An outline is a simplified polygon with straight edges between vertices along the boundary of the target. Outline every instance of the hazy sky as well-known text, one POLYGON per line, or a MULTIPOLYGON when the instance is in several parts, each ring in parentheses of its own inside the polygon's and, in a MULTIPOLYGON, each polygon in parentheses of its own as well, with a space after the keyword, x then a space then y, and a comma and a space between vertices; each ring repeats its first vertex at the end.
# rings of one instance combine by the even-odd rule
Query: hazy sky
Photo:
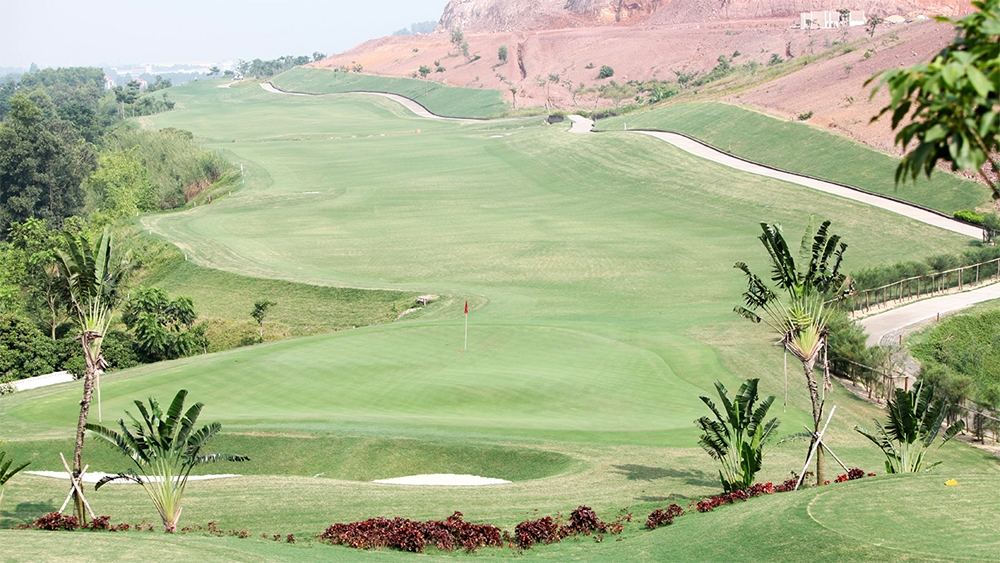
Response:
POLYGON ((0 67, 27 67, 34 61, 39 67, 94 66, 109 64, 194 61, 217 62, 232 59, 271 59, 286 55, 311 55, 315 50, 330 54, 342 52, 366 40, 387 35, 412 23, 439 19, 447 0, 137 0, 0 0, 0 67))

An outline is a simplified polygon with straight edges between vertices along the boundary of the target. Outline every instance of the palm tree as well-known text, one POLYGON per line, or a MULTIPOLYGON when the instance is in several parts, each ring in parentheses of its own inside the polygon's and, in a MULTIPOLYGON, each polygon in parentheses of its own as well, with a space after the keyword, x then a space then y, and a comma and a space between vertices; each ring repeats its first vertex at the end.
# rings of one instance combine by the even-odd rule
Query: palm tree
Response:
POLYGON ((720 461, 722 465, 719 475, 725 492, 729 493, 738 490, 748 490, 754 481, 755 474, 760 470, 765 446, 780 423, 776 417, 766 423, 762 423, 775 397, 770 395, 754 407, 758 400, 758 379, 749 379, 740 386, 735 401, 730 400, 727 390, 721 382, 716 380, 715 384, 723 409, 723 415, 708 396, 698 397, 714 412, 715 418, 703 417, 695 421, 703 432, 698 442, 711 457, 720 461))
POLYGON ((182 389, 176 395, 168 409, 165 417, 156 400, 150 397, 148 410, 141 401, 135 401, 142 418, 141 422, 126 411, 132 422, 132 432, 121 418, 117 422, 121 429, 120 433, 99 425, 87 424, 87 429, 97 437, 106 441, 133 462, 137 470, 104 477, 96 485, 95 490, 112 481, 122 479, 138 482, 145 490, 157 509, 167 532, 175 533, 182 508, 181 502, 191 470, 198 465, 219 461, 250 461, 247 456, 223 453, 200 454, 201 449, 222 428, 218 421, 194 431, 197 419, 203 407, 202 403, 195 404, 181 416, 187 391, 182 389))
POLYGON ((895 398, 887 403, 888 420, 885 426, 874 420, 877 431, 874 433, 855 425, 855 430, 869 439, 881 449, 886 457, 885 467, 888 474, 928 471, 941 462, 937 462, 924 469, 923 464, 939 448, 964 429, 964 421, 960 421, 948 428, 937 448, 932 451, 928 451, 939 433, 947 412, 943 398, 933 402, 933 388, 922 383, 911 390, 895 389, 895 398))
MULTIPOLYGON (((71 315, 80 331, 77 337, 81 342, 85 359, 84 390, 78 422, 74 455, 73 470, 78 476, 81 470, 83 442, 90 405, 98 371, 109 367, 101 354, 101 343, 111 321, 112 313, 120 301, 117 287, 124 274, 125 262, 114 263, 112 256, 112 240, 107 228, 100 240, 91 251, 87 239, 64 232, 68 251, 56 249, 57 265, 59 269, 71 315)), ((84 506, 81 498, 74 493, 74 514, 80 522, 85 522, 84 506)))
MULTIPOLYGON (((778 335, 785 348, 801 361, 811 400, 814 425, 813 443, 820 431, 824 406, 813 371, 821 352, 825 350, 830 312, 826 307, 825 297, 832 292, 843 293, 849 284, 839 270, 847 244, 840 242, 840 236, 828 234, 830 221, 824 221, 814 233, 812 216, 802 239, 799 252, 800 263, 809 263, 804 270, 800 272, 785 239, 780 225, 761 223, 762 233, 759 238, 770 256, 772 264, 772 280, 776 285, 774 291, 742 262, 734 264, 747 275, 748 289, 743 295, 746 306, 737 306, 734 311, 755 323, 763 321, 778 335), (763 310, 765 316, 757 315, 756 310, 763 310), (786 301, 782 301, 780 293, 786 293, 786 301)), ((817 448, 816 463, 816 476, 819 485, 825 481, 824 458, 822 448, 817 448)), ((830 388, 829 371, 824 369, 824 386, 830 388)))

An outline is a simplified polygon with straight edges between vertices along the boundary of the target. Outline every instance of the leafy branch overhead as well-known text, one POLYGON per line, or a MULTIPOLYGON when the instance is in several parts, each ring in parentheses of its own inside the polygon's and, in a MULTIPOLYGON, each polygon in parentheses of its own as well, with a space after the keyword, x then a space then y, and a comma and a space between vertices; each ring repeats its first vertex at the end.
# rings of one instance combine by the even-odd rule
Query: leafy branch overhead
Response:
POLYGON ((972 1, 979 10, 957 21, 942 17, 937 20, 955 24, 959 36, 929 63, 888 70, 869 79, 865 84, 880 80, 871 96, 884 86, 888 89, 892 100, 871 121, 891 112, 894 131, 909 117, 910 122, 898 130, 895 143, 906 149, 915 139, 916 147, 904 156, 896 172, 897 183, 909 177, 915 180, 922 170, 928 177, 939 161, 949 164, 956 170, 974 170, 992 187, 993 199, 1000 201, 1000 185, 987 177, 986 164, 991 164, 994 174, 1000 173, 1000 161, 996 156, 1000 143, 1000 16, 1000 0, 972 1))

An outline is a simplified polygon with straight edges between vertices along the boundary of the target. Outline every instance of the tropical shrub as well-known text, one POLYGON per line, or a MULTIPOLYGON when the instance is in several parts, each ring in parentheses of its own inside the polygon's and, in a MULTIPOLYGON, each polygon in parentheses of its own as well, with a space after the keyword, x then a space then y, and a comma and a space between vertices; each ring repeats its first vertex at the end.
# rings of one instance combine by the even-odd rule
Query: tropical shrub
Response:
POLYGON ((961 210, 954 213, 953 216, 955 219, 979 226, 982 226, 984 217, 982 214, 969 210, 961 210))
POLYGON ((740 386, 735 401, 729 399, 727 388, 717 380, 715 385, 720 399, 724 416, 710 399, 704 395, 699 397, 713 412, 715 419, 703 417, 695 421, 703 433, 698 442, 710 456, 722 464, 719 474, 723 489, 727 492, 749 488, 753 483, 754 477, 761 467, 764 454, 764 447, 780 424, 777 418, 763 422, 775 396, 768 397, 755 406, 758 400, 758 379, 749 379, 740 386))
POLYGON ((122 479, 139 483, 146 491, 160 515, 167 532, 175 532, 181 511, 181 502, 191 470, 198 465, 219 461, 250 461, 247 456, 224 453, 201 454, 201 450, 221 429, 221 424, 217 422, 207 425, 196 431, 195 424, 204 404, 196 403, 182 415, 187 390, 179 390, 165 414, 155 399, 149 398, 149 409, 139 400, 134 401, 142 417, 142 422, 126 411, 133 424, 131 432, 121 418, 117 420, 121 433, 90 423, 85 426, 95 436, 107 442, 133 462, 138 473, 134 470, 105 477, 96 484, 95 490, 112 481, 122 479))
POLYGON ((886 458, 885 466, 887 473, 912 473, 930 470, 941 462, 925 466, 929 458, 944 444, 964 429, 964 424, 961 420, 948 428, 937 447, 930 450, 941 429, 946 413, 944 399, 933 400, 934 392, 932 386, 920 382, 911 391, 895 388, 895 397, 889 400, 886 408, 888 419, 884 426, 875 420, 876 431, 872 432, 855 425, 855 430, 869 439, 881 449, 886 458))
POLYGON ((192 299, 182 296, 170 300, 166 291, 158 287, 139 289, 123 308, 122 319, 128 329, 132 331, 135 337, 134 348, 142 361, 152 362, 183 357, 196 353, 198 348, 207 348, 207 343, 201 342, 201 335, 192 326, 197 317, 192 299))

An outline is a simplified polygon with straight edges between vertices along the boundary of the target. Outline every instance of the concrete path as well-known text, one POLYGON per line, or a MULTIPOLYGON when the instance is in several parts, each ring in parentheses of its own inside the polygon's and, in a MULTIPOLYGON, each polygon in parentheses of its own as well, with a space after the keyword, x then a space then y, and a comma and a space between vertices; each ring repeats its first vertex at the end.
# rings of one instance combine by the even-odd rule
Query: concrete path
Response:
POLYGON ((882 340, 886 335, 895 334, 900 329, 936 318, 939 313, 944 314, 963 309, 980 302, 996 299, 1000 299, 1000 282, 985 287, 970 291, 942 296, 921 301, 871 316, 861 320, 856 323, 864 328, 869 335, 867 342, 869 346, 883 344, 882 340))
POLYGON ((568 133, 578 134, 583 133, 588 133, 592 132, 594 125, 594 121, 578 115, 568 115, 568 117, 573 123, 568 133))
POLYGON ((739 170, 788 182, 888 210, 940 228, 978 239, 982 239, 982 229, 963 223, 933 212, 888 198, 867 193, 829 182, 810 178, 752 163, 716 149, 686 136, 675 133, 652 131, 636 131, 662 140, 693 155, 739 170))
MULTIPOLYGON (((381 96, 397 102, 418 116, 423 118, 462 122, 480 122, 485 120, 463 118, 457 118, 440 116, 432 113, 425 107, 414 100, 400 95, 390 93, 363 91, 347 92, 350 94, 360 94, 381 96)), ((280 90, 271 83, 268 82, 260 84, 261 88, 271 93, 287 95, 306 96, 316 96, 321 94, 312 94, 280 90)))

